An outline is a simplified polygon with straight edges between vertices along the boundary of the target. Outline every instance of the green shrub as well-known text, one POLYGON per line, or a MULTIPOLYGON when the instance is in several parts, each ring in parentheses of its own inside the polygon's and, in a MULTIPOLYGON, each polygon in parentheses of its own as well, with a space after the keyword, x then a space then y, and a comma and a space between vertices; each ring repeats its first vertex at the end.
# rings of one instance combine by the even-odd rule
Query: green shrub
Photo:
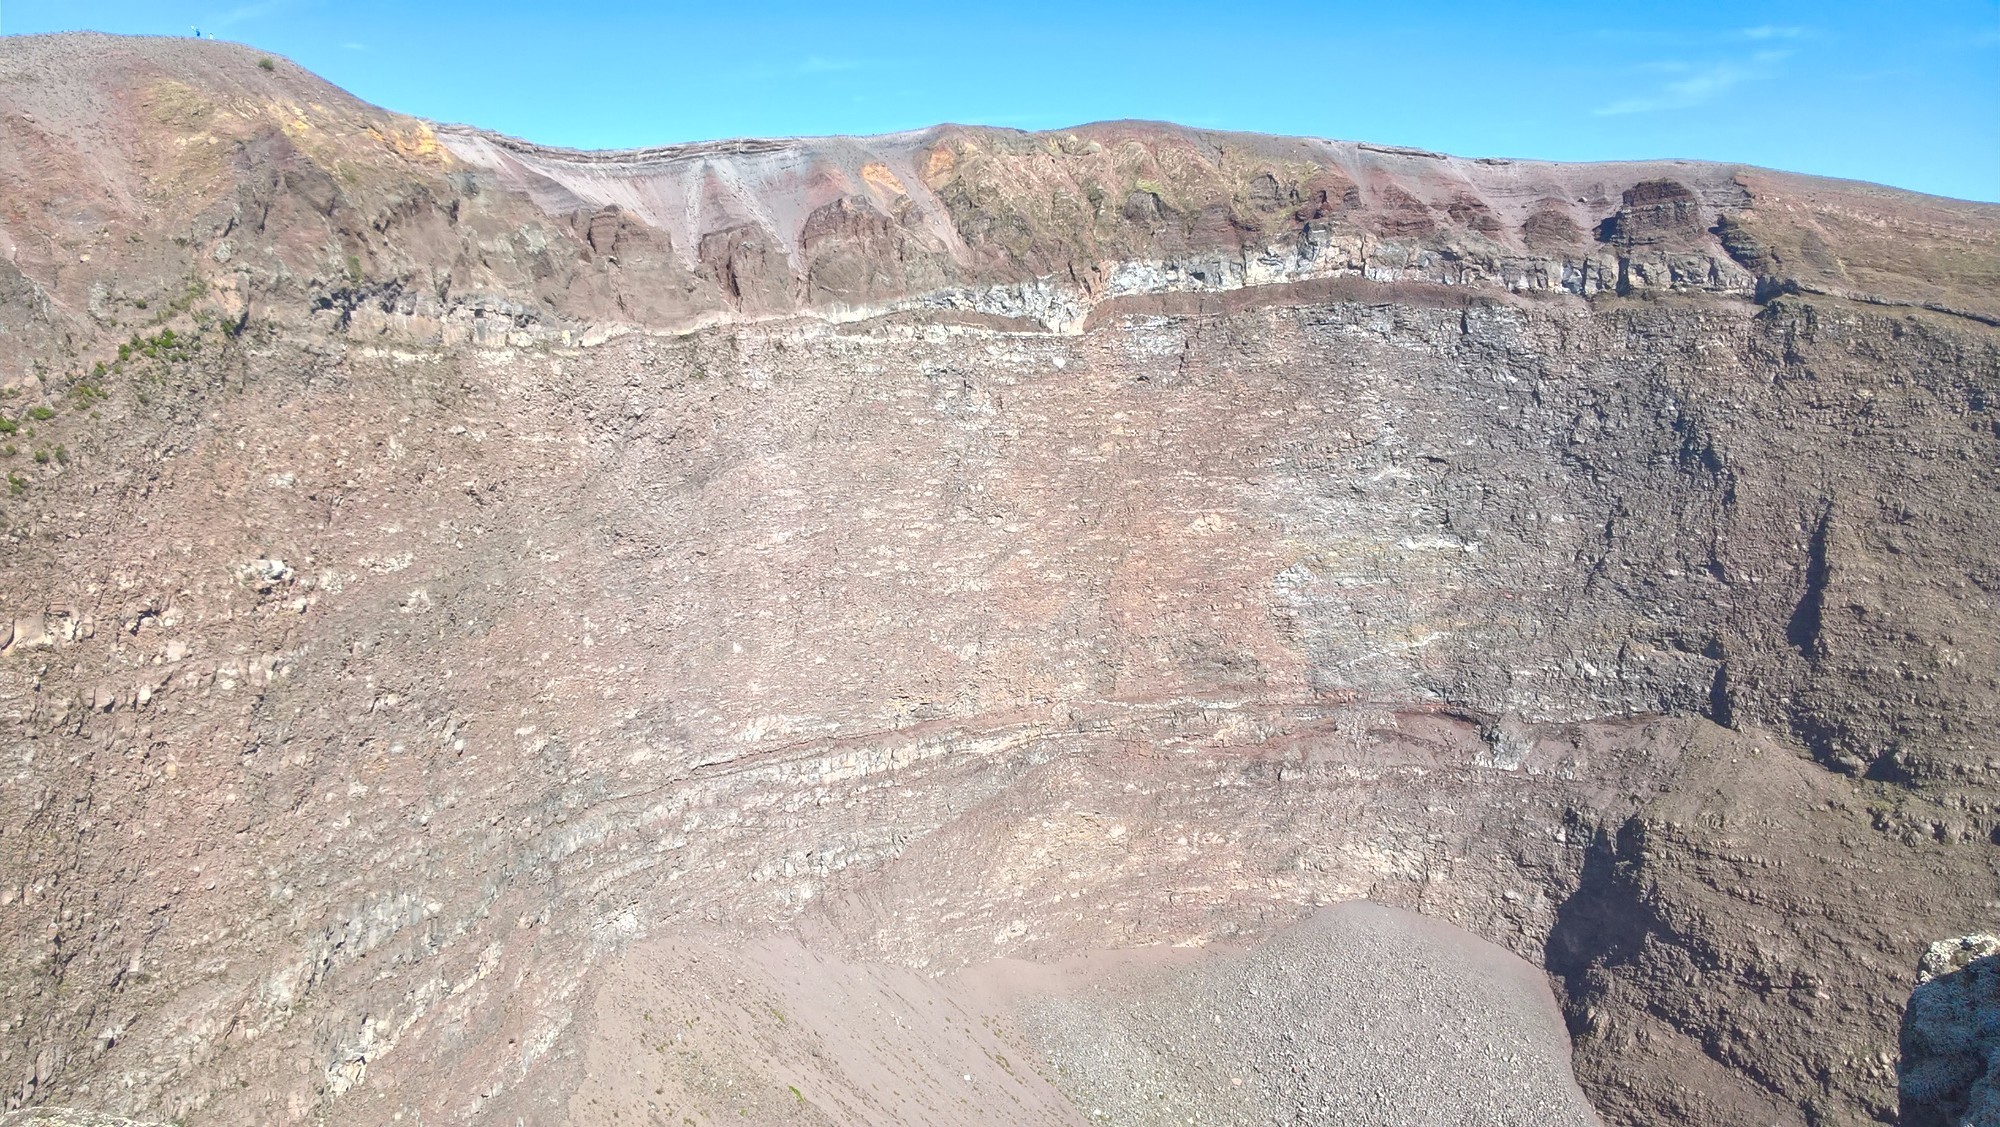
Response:
POLYGON ((29 409, 28 416, 37 421, 46 421, 55 417, 55 411, 44 405, 38 405, 29 409))
POLYGON ((275 71, 275 61, 267 56, 259 59, 257 66, 267 72, 271 72, 275 71))
POLYGON ((129 341, 119 346, 119 360, 121 364, 136 356, 152 359, 162 359, 170 362, 187 360, 193 355, 199 343, 198 337, 178 335, 170 328, 164 328, 156 336, 146 337, 135 334, 129 341))

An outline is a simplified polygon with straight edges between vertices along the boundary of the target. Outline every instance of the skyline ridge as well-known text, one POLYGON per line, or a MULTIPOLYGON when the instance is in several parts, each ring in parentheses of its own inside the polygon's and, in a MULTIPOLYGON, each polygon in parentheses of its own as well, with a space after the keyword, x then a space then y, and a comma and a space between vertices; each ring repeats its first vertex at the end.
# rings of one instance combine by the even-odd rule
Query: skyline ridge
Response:
POLYGON ((521 0, 408 7, 372 1, 277 0, 219 8, 209 0, 17 0, 7 6, 10 31, 204 32, 288 56, 373 102, 436 121, 465 121, 546 144, 585 149, 645 147, 666 140, 894 133, 943 121, 1044 131, 1085 121, 1158 120, 1279 135, 1389 139, 1432 151, 1569 162, 1661 158, 1712 160, 1880 183, 1961 199, 2000 201, 2000 6, 1981 0, 1932 0, 1887 12, 1863 3, 1772 4, 1751 13, 1713 2, 1656 12, 1595 13, 1542 2, 1497 11, 1455 2, 1392 12, 1342 6, 1306 19, 1233 18, 1192 4, 1109 4, 1078 12, 1035 2, 1009 12, 942 12, 890 3, 862 19, 783 2, 738 12, 616 4, 561 17, 521 0))

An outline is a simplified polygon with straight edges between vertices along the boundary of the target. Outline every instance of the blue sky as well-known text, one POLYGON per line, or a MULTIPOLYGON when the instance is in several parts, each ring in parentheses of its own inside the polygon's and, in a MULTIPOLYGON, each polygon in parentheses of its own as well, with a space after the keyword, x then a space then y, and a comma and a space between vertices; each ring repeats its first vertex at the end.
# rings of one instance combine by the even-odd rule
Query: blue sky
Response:
POLYGON ((1971 199, 2000 200, 2000 0, 1662 4, 1446 3, 1187 4, 1179 3, 682 3, 368 0, 0 0, 0 29, 9 34, 81 28, 186 35, 191 27, 288 56, 366 99, 402 112, 484 126, 547 143, 601 148, 732 136, 886 132, 948 121, 1040 129, 1130 116, 1203 126, 1376 141, 1478 155, 1580 160, 1668 156, 1728 160, 1873 181, 1971 199))

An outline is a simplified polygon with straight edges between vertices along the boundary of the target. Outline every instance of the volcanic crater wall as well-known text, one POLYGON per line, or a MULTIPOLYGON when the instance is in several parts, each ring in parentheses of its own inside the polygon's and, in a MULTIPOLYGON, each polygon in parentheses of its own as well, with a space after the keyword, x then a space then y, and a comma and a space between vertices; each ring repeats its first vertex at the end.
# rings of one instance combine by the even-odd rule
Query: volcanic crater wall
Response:
POLYGON ((1994 907, 1997 484, 1996 209, 1747 169, 1679 162, 1569 167, 1123 123, 1041 135, 949 127, 887 138, 723 143, 614 154, 571 153, 379 112, 295 70, 222 45, 57 38, 0 47, 5 463, 0 689, 9 757, 0 802, 0 1073, 9 1105, 74 1104, 197 1121, 574 1118, 615 1007, 594 1001, 649 937, 796 933, 845 958, 921 969, 1268 934, 1320 905, 1367 897, 1455 921, 1547 967, 1560 987, 1584 1090, 1613 1122, 1892 1122, 1896 1022, 1926 942, 1976 931, 1994 907))

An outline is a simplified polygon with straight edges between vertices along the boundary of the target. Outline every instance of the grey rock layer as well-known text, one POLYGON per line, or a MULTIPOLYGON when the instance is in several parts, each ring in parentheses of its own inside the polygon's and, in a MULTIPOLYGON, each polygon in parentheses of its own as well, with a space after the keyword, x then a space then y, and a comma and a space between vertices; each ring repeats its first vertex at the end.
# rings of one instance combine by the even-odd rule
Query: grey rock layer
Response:
POLYGON ((1095 1122, 1136 1125, 1358 1123, 1387 1127, 1454 1124, 1500 1127, 1596 1127, 1599 1121, 1570 1074, 1563 1019, 1537 967, 1446 924, 1378 904, 1354 903, 1326 909, 1240 953, 1211 955, 1190 968, 1123 981, 1113 978, 1073 997, 1029 1004, 1021 1023, 1063 1086, 1095 1122))
POLYGON ((2000 938, 1982 934, 1941 941, 1928 948, 1918 969, 1918 984, 1912 994, 1902 1022, 1900 1075, 1901 1123, 1907 1127, 1977 1127, 2000 1122, 2000 938))

